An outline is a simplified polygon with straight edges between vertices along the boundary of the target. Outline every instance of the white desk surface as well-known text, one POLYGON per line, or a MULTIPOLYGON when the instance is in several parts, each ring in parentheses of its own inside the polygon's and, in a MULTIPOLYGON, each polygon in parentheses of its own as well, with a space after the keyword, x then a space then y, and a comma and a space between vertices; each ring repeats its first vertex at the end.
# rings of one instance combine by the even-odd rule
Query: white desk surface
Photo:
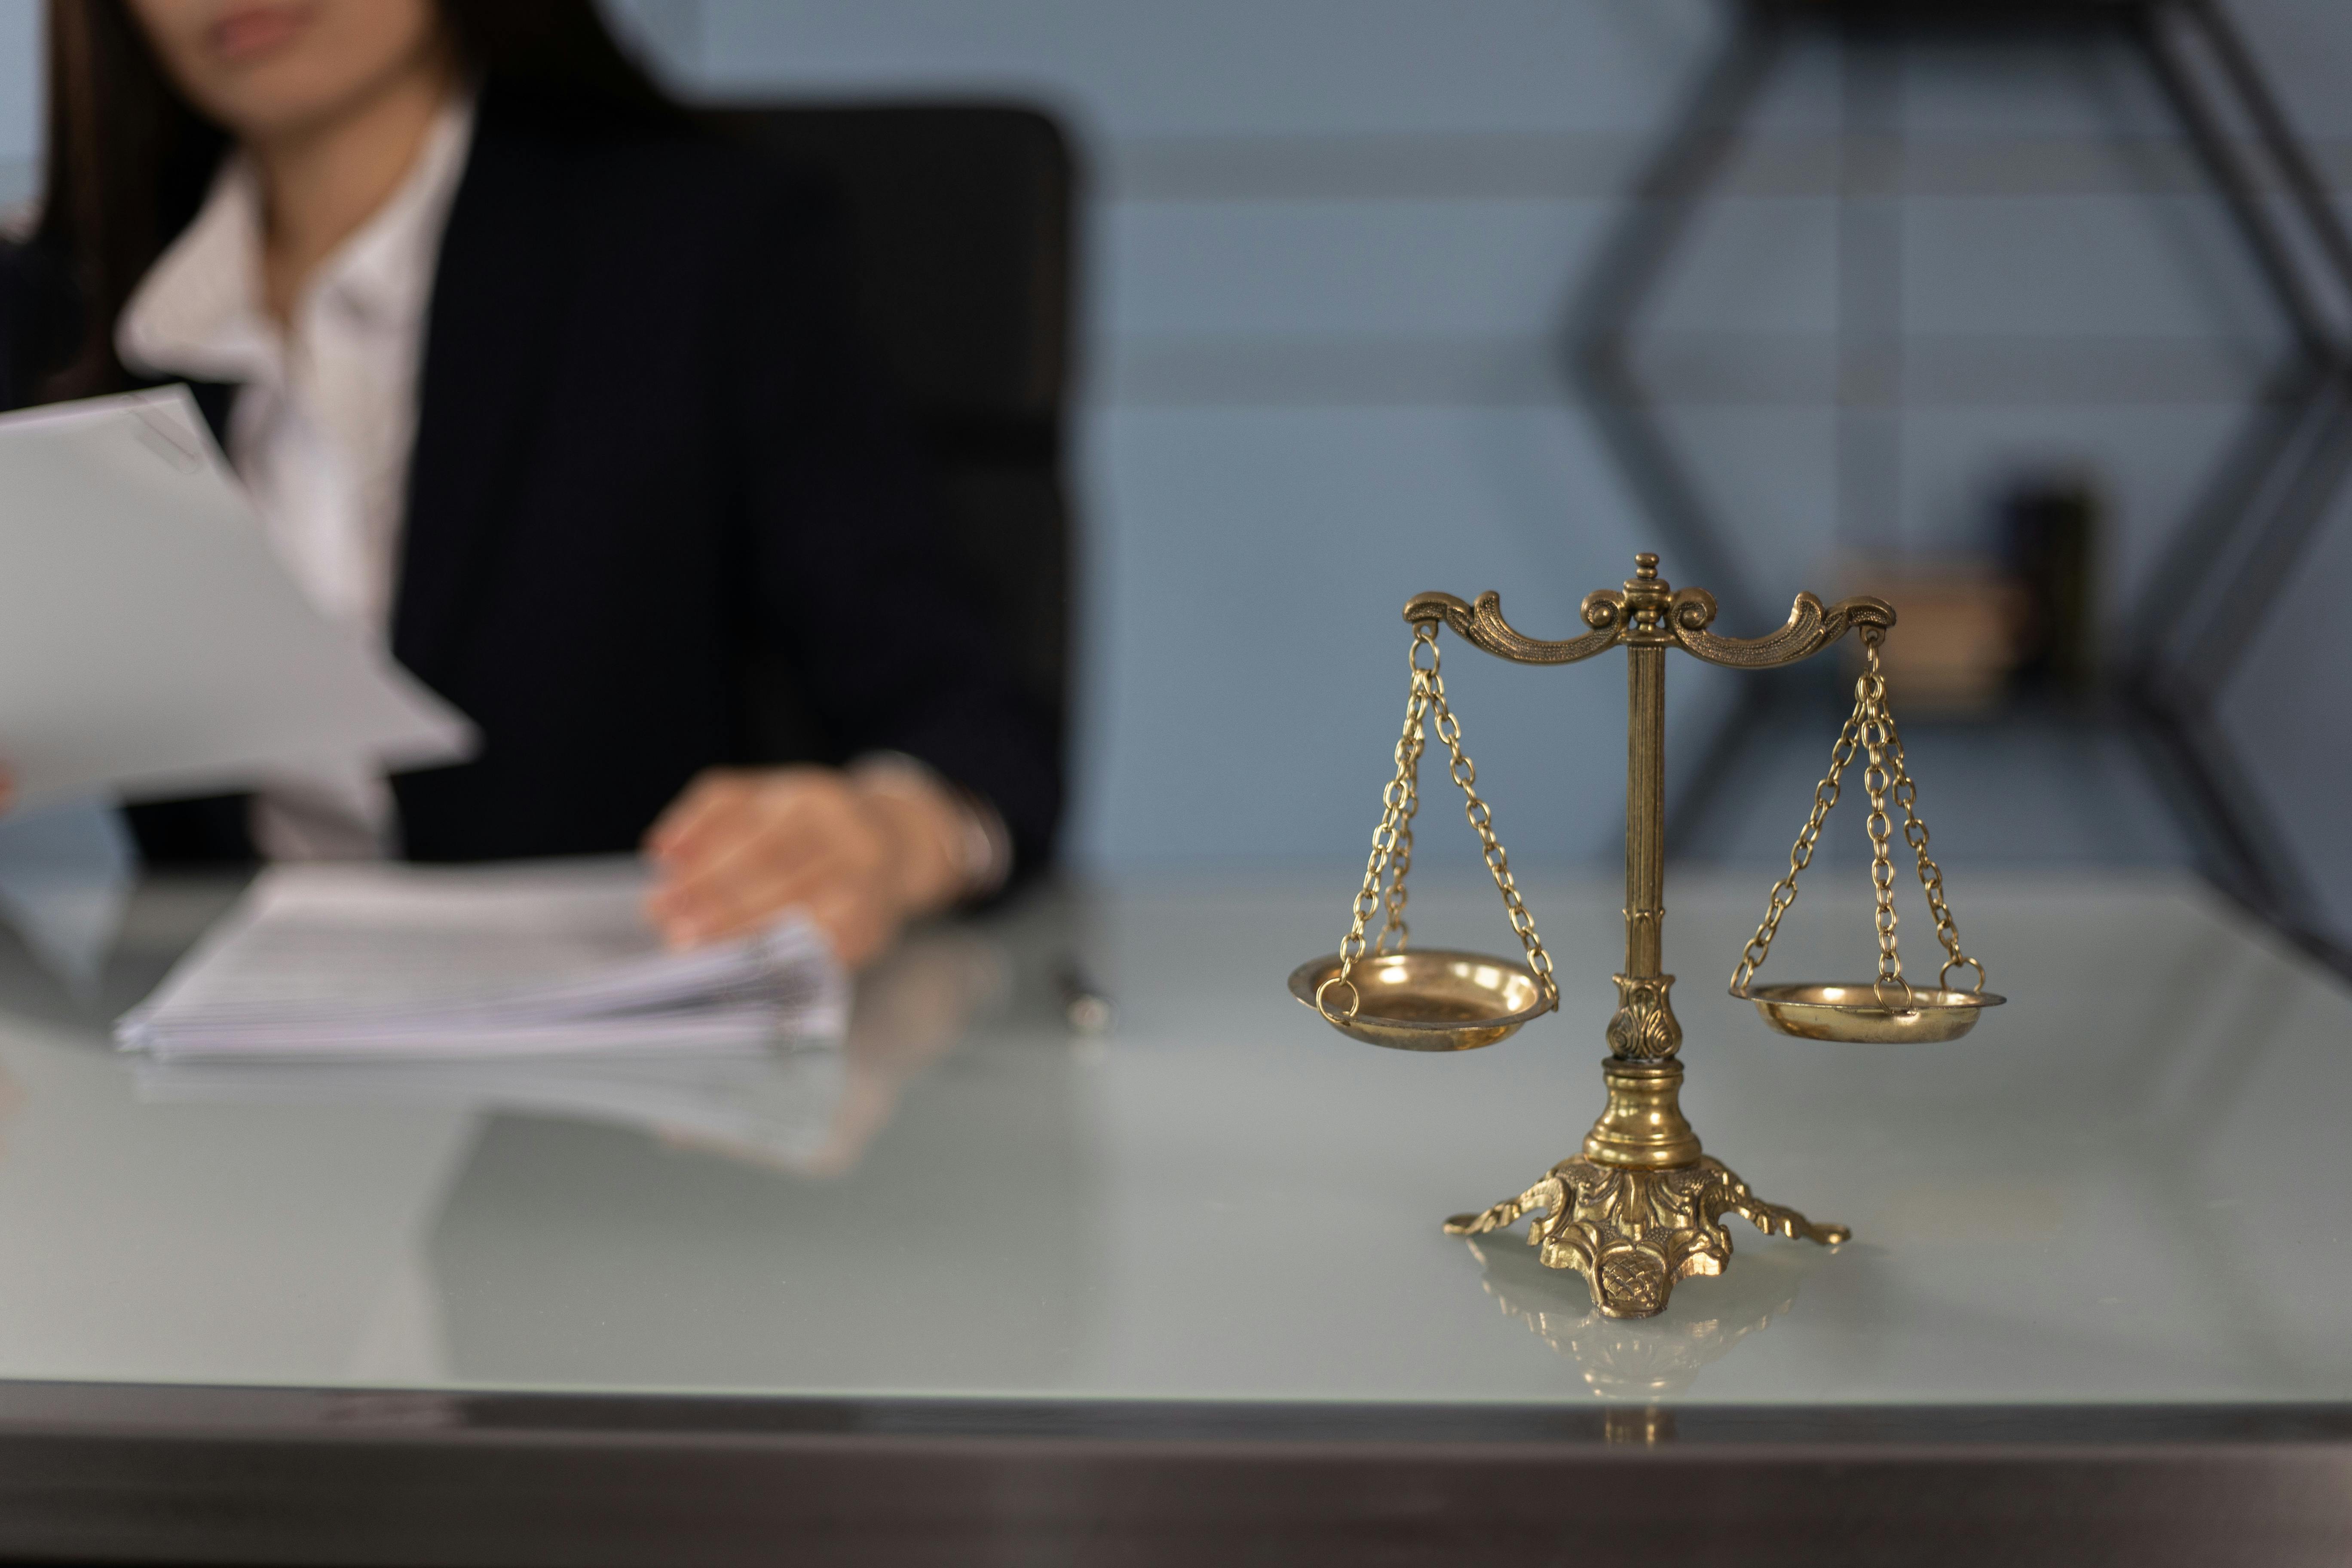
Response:
MULTIPOLYGON (((1598 1063, 1619 952, 1618 888, 1600 879, 1528 886, 1565 984, 1562 1013, 1485 1052, 1422 1058, 1348 1043, 1284 994, 1289 967, 1336 944, 1347 880, 1238 877, 1073 894, 920 936, 866 985, 851 1047, 709 1091, 690 1128, 662 1094, 604 1091, 603 1110, 522 1110, 572 1088, 328 1074, 286 1084, 154 1084, 109 1047, 102 1026, 220 907, 219 889, 162 884, 137 900, 103 999, 78 1004, 18 955, 0 964, 0 1378, 388 1387, 1275 1401, 1959 1405, 2289 1402, 2352 1400, 2352 1166, 2341 1152, 2352 1093, 2352 992, 2193 884, 2167 878, 1953 878, 1961 929, 2012 1003, 1950 1047, 1846 1047, 1783 1040, 1721 991, 1767 879, 1671 873, 1666 947, 1687 1037, 1685 1107, 1708 1146, 1769 1198, 1854 1227, 1835 1252, 1737 1228, 1730 1272, 1682 1284, 1659 1319, 1601 1320, 1578 1276, 1542 1269, 1517 1237, 1446 1238, 1441 1219, 1515 1194, 1577 1146, 1601 1103, 1598 1063), (1071 958, 1119 1004, 1108 1037, 1075 1038, 1061 1020, 1055 974, 1071 958)), ((1866 905, 1815 888, 1791 915, 1768 978, 1845 978, 1867 969, 1866 905)), ((1508 940, 1490 892, 1463 887, 1416 893, 1414 931, 1427 943, 1496 946, 1508 940)), ((1910 905, 1904 929, 1924 956, 1931 932, 1910 905)))

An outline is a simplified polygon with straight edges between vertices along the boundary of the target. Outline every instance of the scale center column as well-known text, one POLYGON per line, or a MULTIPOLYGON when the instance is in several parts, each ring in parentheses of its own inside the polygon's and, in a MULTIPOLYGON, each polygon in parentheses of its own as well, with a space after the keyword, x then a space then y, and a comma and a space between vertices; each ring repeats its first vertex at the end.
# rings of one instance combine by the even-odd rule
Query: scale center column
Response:
POLYGON ((1612 1055, 1603 1065, 1610 1104, 1585 1141, 1586 1158, 1609 1166, 1657 1169, 1688 1165, 1698 1159, 1702 1147, 1676 1103, 1684 1069, 1675 1058, 1683 1036, 1669 998, 1674 977, 1663 970, 1664 661, 1670 637, 1663 624, 1672 598, 1669 586, 1656 577, 1656 556, 1637 555, 1637 574, 1626 582, 1628 687, 1625 950, 1624 971, 1614 976, 1619 1005, 1606 1029, 1612 1055))

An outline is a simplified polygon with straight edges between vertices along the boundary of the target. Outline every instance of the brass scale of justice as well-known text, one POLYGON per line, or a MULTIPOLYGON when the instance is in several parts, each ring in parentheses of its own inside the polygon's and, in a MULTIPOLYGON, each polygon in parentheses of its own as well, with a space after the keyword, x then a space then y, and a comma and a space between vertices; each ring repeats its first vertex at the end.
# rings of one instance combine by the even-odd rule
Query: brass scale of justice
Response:
POLYGON ((1536 1215, 1528 1239, 1545 1265, 1582 1273, 1601 1314, 1636 1319, 1661 1312, 1680 1279, 1722 1273, 1733 1250, 1724 1216, 1740 1215, 1765 1232, 1835 1246, 1851 1233, 1758 1198, 1727 1166, 1707 1154, 1679 1108, 1681 1027, 1670 1005, 1674 976, 1663 970, 1664 662, 1670 647, 1731 669, 1763 670, 1801 661, 1857 631, 1864 656, 1853 706, 1764 918, 1737 963, 1729 989, 1780 1032, 1812 1040, 1894 1043, 1954 1040, 2003 998, 1986 990, 1983 965, 1962 951, 1887 700, 1878 648, 1896 616, 1885 601, 1862 595, 1831 605, 1801 593, 1784 626, 1752 640, 1715 635, 1713 595, 1658 579, 1656 555, 1643 553, 1622 589, 1593 592, 1580 606, 1585 634, 1558 642, 1528 637, 1506 623, 1494 591, 1472 605, 1444 592, 1417 595, 1403 610, 1412 631, 1409 705, 1366 872, 1340 951, 1302 965, 1289 976, 1290 993, 1354 1040, 1412 1051, 1460 1051, 1494 1044, 1559 1004, 1550 960, 1517 889, 1444 689, 1436 638, 1446 626, 1487 653, 1528 665, 1573 664, 1623 644, 1628 664, 1625 957, 1602 1069, 1607 1105, 1577 1154, 1560 1162, 1520 1195, 1445 1223, 1447 1234, 1475 1236, 1536 1215), (1755 984, 1852 765, 1859 760, 1868 800, 1878 971, 1861 983, 1755 984), (1432 721, 1526 962, 1450 950, 1409 948, 1405 914, 1421 759, 1432 721), (1906 979, 1897 942, 1890 806, 1898 810, 1946 960, 1932 988, 1906 979), (1954 970, 1974 973, 1969 989, 1953 987, 1954 970))

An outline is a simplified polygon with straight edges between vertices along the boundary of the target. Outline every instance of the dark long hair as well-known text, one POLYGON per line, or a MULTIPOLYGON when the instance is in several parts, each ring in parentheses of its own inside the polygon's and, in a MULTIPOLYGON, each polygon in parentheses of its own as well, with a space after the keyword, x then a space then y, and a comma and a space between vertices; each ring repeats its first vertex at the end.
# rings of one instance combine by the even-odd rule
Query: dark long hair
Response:
MULTIPOLYGON (((116 319, 151 265, 198 211, 228 144, 226 133, 201 115, 170 81, 123 0, 48 0, 47 139, 42 216, 24 259, 43 300, 18 322, 12 380, 18 397, 55 398, 99 395, 130 384, 112 346, 116 319)), ((439 0, 440 12, 463 65, 480 77, 560 111, 583 110, 600 118, 674 119, 680 111, 613 39, 591 0, 439 0)))

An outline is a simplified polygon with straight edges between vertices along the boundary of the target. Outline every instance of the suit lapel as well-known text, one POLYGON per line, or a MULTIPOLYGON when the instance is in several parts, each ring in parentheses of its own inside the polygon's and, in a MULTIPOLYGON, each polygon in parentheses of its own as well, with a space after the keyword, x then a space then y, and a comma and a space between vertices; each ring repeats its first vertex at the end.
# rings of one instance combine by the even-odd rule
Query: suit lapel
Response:
POLYGON ((502 115, 495 87, 483 92, 467 164, 445 229, 426 322, 393 630, 393 649, 398 660, 434 685, 446 684, 490 554, 519 496, 531 432, 544 405, 564 309, 578 271, 574 161, 502 115))

